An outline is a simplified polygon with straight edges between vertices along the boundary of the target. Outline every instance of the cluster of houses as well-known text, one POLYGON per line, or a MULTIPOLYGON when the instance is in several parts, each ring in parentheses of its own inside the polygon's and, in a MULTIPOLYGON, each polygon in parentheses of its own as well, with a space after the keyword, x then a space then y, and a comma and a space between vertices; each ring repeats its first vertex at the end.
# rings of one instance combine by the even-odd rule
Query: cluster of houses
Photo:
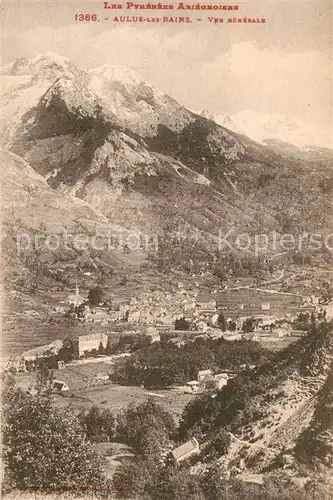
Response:
MULTIPOLYGON (((119 303, 116 308, 103 304, 93 307, 87 304, 87 300, 79 293, 78 286, 76 292, 68 297, 67 302, 76 310, 80 307, 78 319, 85 322, 92 322, 102 324, 124 321, 130 324, 145 325, 156 325, 168 327, 172 327, 177 319, 185 319, 190 325, 191 329, 204 333, 217 326, 220 314, 224 314, 227 325, 232 325, 231 331, 240 331, 245 320, 251 317, 256 317, 256 326, 258 330, 267 330, 281 318, 293 319, 300 311, 311 312, 318 309, 318 304, 308 302, 302 297, 295 294, 282 294, 248 289, 226 290, 200 294, 197 285, 187 291, 182 283, 179 283, 173 293, 160 290, 142 294, 138 297, 133 297, 126 303, 119 303)), ((332 305, 329 314, 333 316, 332 305)))
POLYGON ((198 293, 196 288, 190 291, 185 290, 182 284, 179 283, 174 293, 167 292, 158 290, 150 292, 143 293, 138 297, 133 297, 126 302, 117 304, 116 307, 105 304, 101 304, 97 306, 92 306, 88 304, 86 299, 80 294, 77 285, 75 293, 68 296, 66 302, 70 306, 75 310, 80 309, 75 313, 82 322, 105 324, 120 321, 125 321, 131 324, 158 324, 170 326, 174 323, 176 319, 181 318, 186 310, 195 307, 195 298, 198 293))
MULTIPOLYGON (((243 288, 200 294, 198 284, 194 285, 191 290, 186 290, 182 283, 178 283, 173 293, 162 291, 154 291, 150 293, 144 293, 137 298, 133 297, 128 303, 121 304, 115 309, 106 304, 93 307, 87 305, 87 300, 81 295, 77 285, 74 293, 68 296, 67 303, 75 313, 80 308, 80 320, 91 322, 102 323, 123 321, 133 325, 137 324, 150 339, 151 343, 160 341, 160 331, 165 329, 169 331, 174 328, 176 320, 185 319, 191 331, 196 331, 200 335, 216 338, 222 336, 228 340, 234 340, 244 338, 256 341, 261 340, 273 340, 293 333, 290 323, 300 313, 324 312, 327 319, 333 319, 333 301, 322 305, 317 297, 303 297, 299 295, 243 288), (255 318, 254 330, 245 334, 242 329, 244 322, 250 318, 255 318), (219 327, 219 318, 222 312, 227 326, 224 333, 219 327)), ((16 372, 26 371, 33 366, 35 361, 40 357, 57 356, 62 346, 62 340, 57 340, 49 344, 29 350, 9 361, 6 368, 16 372)), ((80 358, 86 354, 106 349, 108 344, 108 335, 104 333, 93 333, 76 337, 73 341, 76 357, 80 358)), ((180 347, 185 342, 174 329, 175 337, 169 341, 180 347)), ((62 368, 65 364, 59 360, 58 368, 62 368)))
POLYGON ((231 372, 227 371, 217 374, 213 374, 212 370, 206 369, 198 372, 196 380, 189 381, 186 385, 186 392, 194 393, 195 392, 214 391, 218 391, 222 389, 227 383, 229 379, 233 377, 233 375, 231 372))
MULTIPOLYGON (((23 353, 8 360, 4 368, 5 371, 10 371, 15 373, 32 371, 39 360, 51 357, 57 358, 61 349, 63 346, 63 341, 59 340, 55 340, 54 342, 34 348, 24 352, 23 353)), ((101 348, 107 349, 109 339, 107 334, 99 332, 86 335, 78 336, 72 339, 71 347, 75 352, 76 358, 80 358, 89 353, 95 352, 98 353, 101 348)), ((57 362, 57 368, 62 369, 65 365, 64 361, 59 359, 57 362)))

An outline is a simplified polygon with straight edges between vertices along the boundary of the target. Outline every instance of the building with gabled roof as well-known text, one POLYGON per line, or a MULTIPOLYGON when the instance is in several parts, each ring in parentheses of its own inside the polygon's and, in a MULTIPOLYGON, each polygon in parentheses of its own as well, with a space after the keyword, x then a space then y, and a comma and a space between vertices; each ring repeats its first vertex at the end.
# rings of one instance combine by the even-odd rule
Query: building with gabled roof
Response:
POLYGON ((195 437, 192 438, 192 439, 183 444, 171 451, 171 455, 175 466, 178 467, 179 463, 191 457, 192 456, 199 454, 200 452, 199 444, 195 437))
POLYGON ((212 374, 212 370, 210 369, 205 369, 207 370, 203 370, 199 371, 197 376, 198 382, 202 382, 207 376, 211 376, 212 374))
POLYGON ((55 379, 55 380, 52 381, 52 388, 57 391, 62 392, 70 391, 69 390, 69 388, 67 384, 63 381, 55 379))

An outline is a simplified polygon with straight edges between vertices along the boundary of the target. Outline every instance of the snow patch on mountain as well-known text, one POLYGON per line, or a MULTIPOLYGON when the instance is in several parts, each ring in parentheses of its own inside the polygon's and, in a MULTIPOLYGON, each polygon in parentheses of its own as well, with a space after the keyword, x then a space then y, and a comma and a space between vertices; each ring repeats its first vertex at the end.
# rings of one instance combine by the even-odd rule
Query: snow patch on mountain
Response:
POLYGON ((237 126, 236 125, 230 116, 225 114, 221 114, 215 115, 206 110, 204 110, 199 113, 196 113, 206 118, 213 121, 219 125, 223 127, 238 133, 242 132, 237 128, 237 126))
POLYGON ((90 74, 98 76, 108 80, 117 81, 121 82, 132 87, 135 87, 144 82, 141 76, 137 73, 131 68, 124 66, 120 66, 105 64, 89 71, 90 74))
POLYGON ((252 110, 245 110, 231 116, 224 114, 214 114, 206 110, 196 113, 209 119, 221 126, 237 133, 244 134, 250 138, 258 142, 263 143, 268 140, 275 139, 302 148, 308 146, 313 146, 333 148, 332 135, 332 130, 313 126, 297 120, 292 119, 281 114, 272 116, 252 110))
POLYGON ((190 112, 169 96, 155 89, 150 83, 145 81, 142 77, 131 68, 123 66, 114 66, 106 64, 89 71, 90 81, 90 88, 100 99, 106 113, 110 111, 115 114, 122 124, 142 136, 149 137, 156 135, 158 128, 160 124, 164 125, 174 131, 179 132, 192 120, 192 116, 190 112))
POLYGON ((276 115, 272 116, 254 111, 249 110, 245 110, 231 117, 239 130, 258 142, 262 142, 268 139, 277 139, 294 145, 300 147, 309 146, 319 146, 332 148, 332 130, 313 126, 297 120, 292 119, 282 115, 276 115))

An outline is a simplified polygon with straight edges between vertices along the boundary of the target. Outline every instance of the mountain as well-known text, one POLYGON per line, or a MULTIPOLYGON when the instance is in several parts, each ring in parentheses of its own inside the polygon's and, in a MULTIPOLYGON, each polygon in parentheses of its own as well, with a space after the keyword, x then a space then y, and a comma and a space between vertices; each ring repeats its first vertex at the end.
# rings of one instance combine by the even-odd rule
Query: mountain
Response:
POLYGON ((319 158, 313 167, 313 157, 305 152, 301 158, 268 144, 261 145, 247 138, 185 108, 171 97, 158 91, 129 68, 105 65, 89 71, 80 70, 68 59, 48 53, 29 60, 20 59, 2 69, 6 85, 1 102, 3 113, 3 140, 6 148, 20 156, 56 190, 83 200, 113 223, 134 232, 143 232, 150 235, 159 235, 185 224, 208 247, 212 242, 216 245, 219 232, 225 233, 231 230, 254 233, 273 230, 283 231, 286 226, 298 232, 315 230, 328 231, 333 224, 331 191, 326 189, 326 180, 332 176, 332 161, 319 158))
MULTIPOLYGON (((121 269, 136 269, 145 261, 140 248, 128 255, 124 254, 122 246, 116 242, 126 241, 128 233, 125 229, 110 223, 104 215, 94 209, 85 201, 53 189, 48 184, 46 180, 21 158, 9 151, 2 151, 0 155, 2 170, 2 255, 5 274, 5 294, 3 304, 3 328, 5 332, 3 346, 4 351, 8 341, 10 351, 14 347, 30 346, 36 335, 35 325, 41 326, 40 321, 47 321, 63 301, 67 290, 73 289, 76 283, 83 284, 87 287, 110 276, 121 269), (8 333, 8 329, 14 330, 18 325, 18 332, 8 333)), ((40 339, 45 340, 45 327, 40 339)), ((52 332, 51 328, 47 326, 46 330, 52 332)))
POLYGON ((250 110, 245 110, 229 117, 222 115, 217 115, 211 119, 220 125, 225 126, 237 132, 245 134, 252 139, 261 143, 267 140, 274 139, 291 144, 300 148, 308 146, 314 146, 333 149, 332 134, 332 130, 309 125, 303 122, 291 119, 283 115, 276 115, 272 116, 262 113, 250 110))
POLYGON ((200 466, 217 463, 230 474, 260 474, 281 468, 294 473, 301 469, 303 463, 308 467, 332 467, 332 442, 333 422, 331 417, 332 401, 333 352, 333 323, 317 323, 308 335, 278 353, 271 362, 253 370, 249 370, 228 381, 228 384, 212 399, 210 394, 191 402, 185 410, 180 431, 186 435, 200 435, 204 447, 200 466), (226 444, 226 448, 221 447, 222 435, 226 444))
POLYGON ((205 110, 200 113, 199 114, 204 117, 217 123, 217 124, 230 130, 238 133, 242 133, 242 130, 237 127, 233 120, 230 116, 225 114, 221 114, 215 115, 206 110, 205 110))

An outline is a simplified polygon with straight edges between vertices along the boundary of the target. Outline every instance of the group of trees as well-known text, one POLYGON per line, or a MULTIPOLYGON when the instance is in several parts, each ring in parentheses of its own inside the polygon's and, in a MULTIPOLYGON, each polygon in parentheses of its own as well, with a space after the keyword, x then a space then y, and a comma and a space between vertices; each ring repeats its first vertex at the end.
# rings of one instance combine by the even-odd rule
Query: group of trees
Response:
POLYGON ((262 255, 251 254, 247 252, 238 251, 220 250, 216 246, 207 244, 207 242, 197 234, 192 234, 184 228, 183 232, 175 232, 172 226, 165 228, 165 234, 159 238, 158 251, 152 253, 149 257, 157 267, 160 272, 166 272, 172 269, 179 269, 186 272, 193 273, 197 273, 209 271, 222 280, 226 280, 229 275, 237 276, 254 275, 259 272, 273 273, 275 269, 274 263, 262 255))
POLYGON ((94 406, 75 415, 72 409, 60 409, 55 407, 50 390, 50 380, 46 377, 38 377, 37 392, 27 392, 15 387, 14 380, 8 376, 4 384, 3 396, 2 421, 4 475, 4 491, 8 492, 14 489, 26 491, 60 492, 71 492, 76 494, 91 493, 105 497, 116 492, 124 494, 124 499, 134 492, 141 492, 140 483, 148 485, 148 480, 156 480, 161 468, 161 454, 163 450, 173 446, 171 441, 176 429, 172 415, 150 399, 139 405, 131 405, 116 416, 108 410, 94 406), (113 440, 130 445, 134 455, 119 470, 112 481, 105 477, 101 456, 93 452, 92 443, 113 440))
MULTIPOLYGON (((245 370, 240 373, 218 392, 217 396, 213 400, 208 394, 200 395, 185 407, 180 424, 179 433, 183 439, 193 435, 198 436, 212 443, 216 440, 221 428, 235 432, 242 426, 251 425, 257 420, 263 417, 267 408, 267 404, 279 399, 281 395, 280 388, 289 377, 297 371, 301 376, 323 376, 327 366, 327 360, 331 347, 333 326, 332 322, 322 321, 311 325, 307 334, 296 342, 273 354, 270 360, 252 370, 245 370)), ((323 419, 317 418, 312 430, 305 433, 299 445, 299 453, 310 461, 311 452, 309 442, 313 439, 315 443, 312 448, 314 453, 317 448, 324 455, 324 450, 332 449, 323 442, 323 436, 327 436, 328 429, 332 427, 332 420, 329 416, 332 396, 329 384, 333 381, 331 376, 322 392, 320 400, 322 404, 320 413, 323 419)))
POLYGON ((211 369, 215 372, 220 370, 227 369, 238 371, 243 364, 262 364, 271 358, 271 352, 254 342, 242 340, 232 342, 221 339, 212 339, 198 338, 193 341, 189 341, 185 345, 178 347, 162 338, 160 343, 155 343, 143 350, 137 352, 125 361, 124 365, 118 367, 112 378, 118 383, 125 385, 137 385, 154 388, 165 388, 174 385, 180 385, 197 378, 198 370, 211 369))
POLYGON ((202 474, 192 474, 188 468, 175 469, 164 465, 156 465, 146 460, 125 463, 119 468, 114 477, 114 485, 119 499, 156 500, 264 500, 331 500, 329 478, 323 474, 319 477, 312 477, 305 488, 293 482, 289 475, 283 471, 278 471, 264 477, 263 484, 250 483, 237 478, 227 478, 217 463, 212 465, 202 474))
POLYGON ((89 305, 94 306, 98 306, 102 301, 105 295, 104 291, 103 290, 100 286, 97 286, 90 289, 88 295, 88 301, 89 305))
POLYGON ((183 317, 175 320, 175 326, 174 324, 175 330, 183 331, 186 330, 190 330, 190 325, 188 321, 184 318, 183 317))
POLYGON ((221 312, 218 317, 217 321, 217 325, 223 332, 227 331, 227 330, 232 332, 236 331, 237 327, 237 326, 236 322, 231 320, 227 321, 223 313, 224 312, 221 312))
POLYGON ((117 415, 117 435, 119 440, 134 448, 136 452, 144 458, 155 461, 160 459, 161 452, 167 447, 176 429, 173 417, 170 413, 165 410, 152 399, 148 399, 147 401, 136 406, 132 404, 124 411, 117 415))
POLYGON ((98 442, 109 441, 115 437, 116 429, 116 420, 114 414, 110 410, 93 405, 89 409, 81 411, 78 415, 78 419, 83 430, 88 438, 92 442, 98 442))
POLYGON ((121 335, 119 339, 110 349, 111 353, 115 354, 127 352, 135 352, 141 349, 143 349, 151 345, 151 338, 147 335, 134 333, 132 334, 121 335))
POLYGON ((95 491, 104 494, 113 490, 113 486, 105 477, 100 456, 93 452, 91 443, 115 439, 130 445, 137 455, 150 462, 158 462, 163 446, 168 445, 175 430, 175 426, 172 415, 150 400, 138 406, 131 405, 116 417, 111 411, 94 406, 75 415, 71 409, 60 409, 55 407, 50 389, 50 380, 46 377, 38 377, 37 391, 27 392, 15 387, 14 379, 7 377, 4 384, 2 416, 3 456, 5 468, 5 491, 16 489, 35 491, 55 491, 60 492, 69 491, 78 493, 95 491))
MULTIPOLYGON (((131 405, 117 415, 107 409, 94 406, 82 411, 77 415, 70 409, 59 409, 54 406, 48 376, 39 375, 36 394, 16 388, 11 378, 6 379, 3 387, 2 414, 3 457, 5 475, 4 490, 73 492, 80 496, 92 492, 96 495, 143 500, 214 500, 218 498, 225 500, 245 500, 249 498, 256 500, 325 500, 329 498, 325 482, 310 482, 306 489, 291 483, 283 472, 267 475, 263 485, 245 483, 241 481, 224 477, 215 461, 229 450, 230 433, 262 416, 262 405, 267 397, 273 397, 280 380, 285 380, 287 370, 293 370, 292 363, 300 367, 318 367, 318 352, 323 351, 323 363, 325 363, 324 351, 331 341, 332 325, 326 322, 321 325, 313 324, 308 338, 303 338, 257 369, 242 372, 225 386, 213 400, 208 394, 195 399, 184 410, 178 430, 171 414, 151 399, 137 405, 131 405), (201 443, 200 461, 210 464, 201 475, 191 475, 187 463, 177 471, 167 459, 167 451, 194 434, 201 443), (133 452, 118 468, 112 479, 106 479, 101 458, 93 452, 92 442, 115 441, 128 444, 133 452), (310 342, 315 347, 308 349, 310 342)), ((332 428, 332 373, 318 396, 318 404, 309 427, 300 437, 296 449, 296 458, 301 462, 313 466, 332 463, 332 448, 326 439, 332 428)), ((203 342, 199 338, 188 350, 174 347, 164 343, 159 355, 157 346, 149 347, 157 358, 153 361, 163 363, 162 353, 169 361, 172 354, 179 362, 188 363, 191 357, 197 364, 201 353, 206 360, 213 360, 216 351, 232 364, 240 358, 262 361, 267 353, 254 350, 251 342, 203 342), (178 358, 176 353, 184 351, 178 358)))
POLYGON ((13 381, 9 379, 5 384, 3 392, 2 410, 3 458, 5 467, 4 490, 18 489, 25 490, 60 491, 83 492, 95 490, 107 490, 108 486, 104 476, 100 459, 92 451, 89 443, 85 441, 85 435, 78 419, 71 411, 58 409, 54 407, 49 390, 45 387, 40 386, 37 394, 27 393, 20 389, 15 388, 13 381))
POLYGON ((224 281, 230 274, 236 277, 245 276, 253 276, 261 272, 272 274, 275 270, 273 262, 262 255, 255 255, 247 252, 235 251, 216 251, 211 270, 218 277, 224 281))
POLYGON ((306 331, 308 331, 311 326, 316 324, 316 322, 317 322, 321 323, 326 321, 326 312, 325 310, 317 313, 313 312, 309 313, 310 312, 300 312, 297 317, 294 321, 293 325, 295 329, 306 331))
POLYGON ((244 332, 245 333, 250 333, 254 331, 255 330, 256 322, 255 318, 254 317, 250 317, 245 319, 242 325, 242 329, 244 332))

